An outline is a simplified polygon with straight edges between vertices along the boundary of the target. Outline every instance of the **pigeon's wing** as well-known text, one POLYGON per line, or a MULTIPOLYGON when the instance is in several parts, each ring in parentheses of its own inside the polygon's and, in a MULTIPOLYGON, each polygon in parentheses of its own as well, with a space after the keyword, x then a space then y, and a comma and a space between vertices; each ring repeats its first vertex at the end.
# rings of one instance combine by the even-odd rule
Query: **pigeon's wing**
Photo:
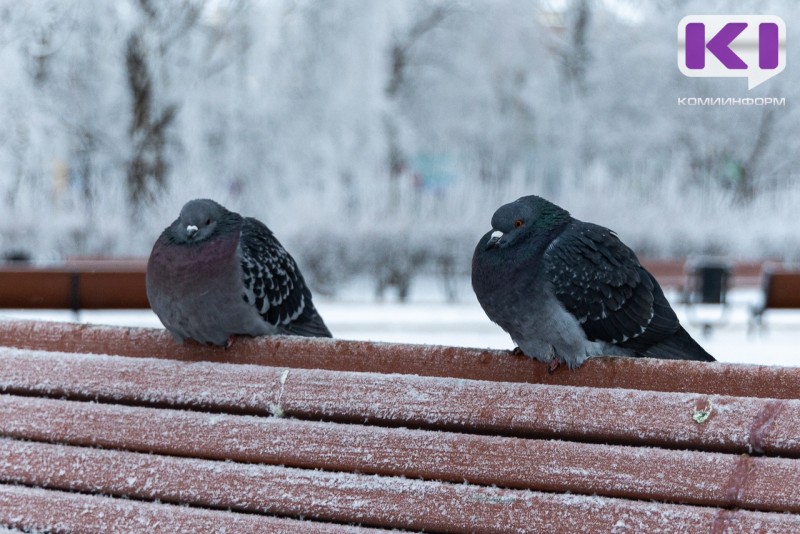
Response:
POLYGON ((245 218, 242 225, 240 245, 244 290, 243 296, 244 300, 255 307, 264 320, 286 333, 308 336, 327 337, 332 336, 312 304, 311 294, 294 260, 264 224, 254 218, 245 218))
POLYGON ((575 221, 545 250, 544 263, 546 273, 560 302, 580 323, 588 339, 606 341, 640 352, 675 332, 679 327, 678 319, 666 300, 656 280, 640 264, 634 253, 610 230, 597 225, 575 221))

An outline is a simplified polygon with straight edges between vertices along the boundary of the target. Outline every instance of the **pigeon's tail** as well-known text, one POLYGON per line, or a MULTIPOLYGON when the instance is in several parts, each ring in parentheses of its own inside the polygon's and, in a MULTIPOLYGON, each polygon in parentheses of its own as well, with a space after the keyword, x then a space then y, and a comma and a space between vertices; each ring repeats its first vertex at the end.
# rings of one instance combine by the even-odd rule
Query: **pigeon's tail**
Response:
POLYGON ((641 352, 642 356, 663 359, 691 360, 712 362, 716 360, 697 343, 681 325, 673 335, 641 352))
POLYGON ((311 309, 304 313, 294 321, 282 327, 286 334, 311 337, 333 337, 330 331, 319 314, 312 306, 311 309))

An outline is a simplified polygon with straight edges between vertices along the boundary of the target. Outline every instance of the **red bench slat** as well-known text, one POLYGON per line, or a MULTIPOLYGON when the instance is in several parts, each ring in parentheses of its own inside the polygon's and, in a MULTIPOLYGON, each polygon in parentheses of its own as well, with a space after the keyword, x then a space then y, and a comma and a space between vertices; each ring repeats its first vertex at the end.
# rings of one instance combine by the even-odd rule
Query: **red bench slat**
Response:
POLYGON ((376 530, 340 525, 328 524, 248 514, 244 514, 150 502, 139 501, 13 485, 0 484, 0 522, 13 528, 60 533, 93 534, 100 532, 112 534, 129 534, 137 532, 190 532, 200 534, 216 534, 223 532, 274 533, 306 533, 311 531, 323 534, 370 533, 376 530))
POLYGON ((635 531, 666 529, 674 531, 721 531, 719 527, 743 531, 765 529, 791 531, 800 529, 800 515, 674 505, 598 497, 557 494, 407 479, 203 460, 11 440, 4 440, 0 449, 0 469, 4 480, 55 488, 135 497, 289 516, 303 516, 327 521, 350 522, 387 527, 470 533, 525 531, 558 532, 579 525, 589 531, 609 531, 621 524, 632 525, 635 531))
POLYGON ((654 391, 687 392, 735 396, 786 399, 798 398, 800 390, 800 366, 796 368, 629 358, 589 359, 576 373, 563 368, 549 375, 546 365, 523 356, 511 356, 508 351, 471 349, 451 347, 377 343, 281 336, 237 340, 230 349, 188 343, 178 346, 166 331, 160 329, 130 328, 24 321, 0 321, 0 345, 5 346, 50 351, 86 352, 134 357, 263 365, 275 367, 355 371, 387 374, 398 373, 504 382, 518 382, 604 388, 618 388, 654 391))
POLYGON ((551 440, 538 440, 303 421, 289 419, 240 416, 0 395, 0 436, 189 457, 419 478, 528 489, 668 501, 713 506, 735 506, 752 509, 800 512, 800 493, 782 491, 787 487, 800 487, 800 462, 781 458, 754 458, 747 456, 605 445, 551 440))
POLYGON ((498 433, 508 435, 672 447, 689 447, 729 453, 754 452, 800 458, 800 400, 782 400, 644 391, 478 381, 456 379, 242 365, 67 354, 0 348, 0 391, 16 393, 180 407, 261 415, 277 413, 300 418, 406 426, 498 433), (693 417, 711 405, 711 415, 703 424, 696 423, 693 417))

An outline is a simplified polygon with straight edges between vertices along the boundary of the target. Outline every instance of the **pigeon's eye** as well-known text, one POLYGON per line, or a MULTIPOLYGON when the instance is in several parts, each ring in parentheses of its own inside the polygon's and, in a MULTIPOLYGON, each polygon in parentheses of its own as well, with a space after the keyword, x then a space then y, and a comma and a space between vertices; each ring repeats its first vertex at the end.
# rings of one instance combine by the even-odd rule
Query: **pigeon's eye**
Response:
POLYGON ((211 219, 209 218, 208 218, 205 223, 206 226, 210 224, 211 223, 211 219))
POLYGON ((524 220, 520 219, 517 219, 514 223, 514 228, 519 228, 524 225, 524 220))

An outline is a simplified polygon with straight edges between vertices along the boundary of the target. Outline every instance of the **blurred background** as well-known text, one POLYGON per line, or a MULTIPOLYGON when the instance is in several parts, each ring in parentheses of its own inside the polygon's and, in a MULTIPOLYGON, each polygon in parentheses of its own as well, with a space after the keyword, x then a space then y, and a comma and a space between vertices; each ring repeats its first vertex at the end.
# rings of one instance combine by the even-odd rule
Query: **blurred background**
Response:
MULTIPOLYGON (((77 257, 146 257, 156 237, 189 198, 212 197, 232 210, 264 220, 298 260, 335 335, 510 347, 509 339, 480 312, 468 283, 471 253, 497 206, 527 194, 539 194, 567 208, 574 216, 610 227, 644 259, 681 261, 707 255, 731 262, 773 262, 790 264, 800 261, 798 87, 800 72, 794 65, 800 7, 793 1, 473 0, 263 0, 119 0, 1 0, 0 17, 0 255, 42 265, 77 257), (746 79, 686 78, 677 69, 677 24, 687 14, 778 14, 788 26, 786 71, 748 92, 746 79), (679 97, 785 97, 783 106, 680 106, 679 97), (416 335, 392 337, 393 330, 410 331, 406 319, 417 324, 416 335), (385 312, 383 331, 366 323, 385 312), (435 321, 452 313, 451 328, 435 321), (380 300, 410 304, 377 307, 380 300), (456 329, 451 337, 435 337, 448 328, 456 329)), ((756 281, 731 294, 742 306, 710 342, 734 358, 763 349, 742 344, 748 309, 762 297, 756 281)), ((770 332, 774 351, 800 361, 800 318, 770 332)), ((678 284, 672 294, 677 302, 688 286, 678 284)))

